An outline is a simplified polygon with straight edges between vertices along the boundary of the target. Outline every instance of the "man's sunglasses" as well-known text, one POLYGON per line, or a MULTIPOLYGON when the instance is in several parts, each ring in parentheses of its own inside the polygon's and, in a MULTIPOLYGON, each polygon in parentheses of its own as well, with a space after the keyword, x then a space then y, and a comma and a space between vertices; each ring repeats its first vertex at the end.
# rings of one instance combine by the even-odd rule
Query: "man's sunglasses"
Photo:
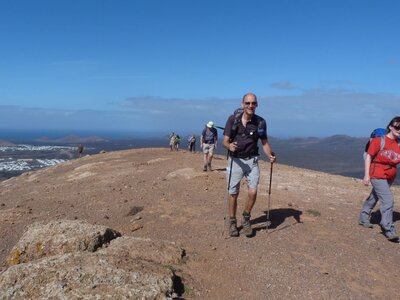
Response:
POLYGON ((257 106, 258 103, 256 102, 244 102, 245 105, 248 106, 252 105, 253 106, 257 106))

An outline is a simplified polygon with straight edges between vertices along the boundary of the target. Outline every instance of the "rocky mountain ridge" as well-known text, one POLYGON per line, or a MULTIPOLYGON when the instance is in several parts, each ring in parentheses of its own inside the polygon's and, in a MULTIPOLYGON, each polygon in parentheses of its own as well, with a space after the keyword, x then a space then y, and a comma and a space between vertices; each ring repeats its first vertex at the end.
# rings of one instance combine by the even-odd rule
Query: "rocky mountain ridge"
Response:
MULTIPOLYGON (((0 260, 1 264, 0 283, 0 294, 4 293, 5 275, 20 269, 25 279, 31 276, 25 266, 31 262, 21 262, 15 266, 9 266, 10 257, 27 230, 36 223, 45 224, 67 220, 105 226, 121 234, 124 239, 134 238, 149 239, 155 243, 175 243, 185 251, 185 260, 162 264, 181 279, 183 288, 171 297, 191 299, 229 299, 236 298, 263 299, 267 298, 314 299, 336 298, 343 299, 394 299, 399 295, 395 280, 400 259, 400 245, 388 242, 379 230, 379 212, 374 212, 372 216, 373 229, 366 229, 357 224, 359 208, 371 189, 362 185, 361 180, 281 165, 275 163, 273 173, 270 216, 272 223, 266 231, 266 210, 268 201, 269 163, 260 161, 261 177, 258 199, 252 214, 251 222, 257 233, 252 237, 227 238, 224 228, 224 212, 226 201, 225 156, 215 157, 212 172, 202 172, 202 155, 153 148, 110 152, 77 159, 0 182, 0 260)), ((93 274, 96 252, 110 247, 104 245, 91 256, 78 259, 82 268, 93 274)), ((243 183, 239 201, 239 213, 243 209, 246 187, 243 183)), ((35 259, 39 265, 45 265, 50 258, 40 257, 35 259)), ((118 254, 116 260, 110 258, 110 267, 126 256, 118 254)), ((396 203, 394 219, 398 228, 399 210, 396 203)), ((395 198, 400 197, 399 187, 393 187, 395 198)), ((136 253, 127 260, 134 260, 141 256, 136 253)), ((27 283, 21 279, 20 291, 27 283)), ((122 298, 135 298, 124 293, 122 298)), ((142 264, 143 269, 152 269, 142 264)), ((98 290, 107 293, 110 289, 98 290)), ((134 270, 126 270, 130 275, 134 270)), ((163 297, 170 295, 164 291, 163 297)))

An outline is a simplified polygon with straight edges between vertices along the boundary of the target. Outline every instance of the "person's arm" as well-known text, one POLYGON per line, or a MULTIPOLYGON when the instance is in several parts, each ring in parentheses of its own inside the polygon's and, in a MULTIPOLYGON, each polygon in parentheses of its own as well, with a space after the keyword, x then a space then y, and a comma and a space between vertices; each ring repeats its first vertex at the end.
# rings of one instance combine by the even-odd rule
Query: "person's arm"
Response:
POLYGON ((273 163, 276 161, 276 157, 274 153, 273 153, 271 148, 269 144, 267 139, 262 139, 261 141, 263 146, 263 150, 265 154, 266 154, 272 164, 273 163))
POLYGON ((369 185, 370 181, 370 167, 372 159, 371 155, 367 153, 366 156, 364 164, 364 175, 363 182, 365 186, 369 185))
POLYGON ((364 165, 364 176, 363 181, 364 185, 368 185, 370 182, 370 167, 374 157, 376 157, 376 156, 380 150, 381 144, 381 139, 379 138, 375 138, 370 141, 365 158, 364 165))
POLYGON ((223 138, 222 145, 229 151, 233 153, 234 152, 237 150, 237 143, 231 141, 232 132, 232 128, 234 123, 234 115, 230 116, 226 122, 223 133, 223 138))

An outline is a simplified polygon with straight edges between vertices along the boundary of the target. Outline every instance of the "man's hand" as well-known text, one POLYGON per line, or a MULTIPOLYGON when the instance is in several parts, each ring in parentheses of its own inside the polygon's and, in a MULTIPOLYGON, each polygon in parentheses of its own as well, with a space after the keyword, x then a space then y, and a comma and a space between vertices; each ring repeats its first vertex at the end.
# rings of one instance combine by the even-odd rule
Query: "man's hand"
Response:
POLYGON ((269 154, 269 159, 271 163, 274 163, 276 160, 276 156, 274 152, 271 152, 270 156, 269 154))
POLYGON ((237 142, 232 142, 234 143, 230 143, 229 146, 228 150, 231 152, 235 152, 237 150, 238 146, 237 147, 237 142))

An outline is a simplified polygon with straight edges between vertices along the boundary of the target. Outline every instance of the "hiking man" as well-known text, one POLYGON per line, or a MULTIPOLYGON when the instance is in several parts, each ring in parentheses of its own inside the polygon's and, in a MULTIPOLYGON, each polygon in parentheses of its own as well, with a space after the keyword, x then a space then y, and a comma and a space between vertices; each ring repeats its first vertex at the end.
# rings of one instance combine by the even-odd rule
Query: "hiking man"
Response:
POLYGON ((174 144, 174 148, 177 152, 179 149, 180 141, 181 139, 179 135, 177 133, 175 136, 174 144))
POLYGON ((370 194, 363 204, 359 219, 359 224, 368 228, 374 227, 370 221, 370 215, 379 199, 380 205, 381 218, 380 225, 384 234, 389 241, 397 241, 399 237, 396 232, 393 222, 393 214, 394 198, 390 188, 397 175, 397 166, 400 162, 400 147, 399 143, 400 135, 400 115, 392 119, 386 128, 386 135, 372 139, 368 148, 364 166, 365 172, 363 182, 366 187, 370 182, 373 188, 370 194))
POLYGON ((84 148, 82 144, 79 144, 77 148, 78 152, 78 156, 79 158, 82 157, 83 152, 84 148))
POLYGON ((169 136, 169 142, 170 140, 169 146, 170 144, 170 150, 172 151, 174 150, 176 135, 173 131, 169 136))
POLYGON ((248 196, 244 207, 242 225, 244 233, 247 237, 253 236, 253 230, 250 223, 251 211, 256 201, 260 172, 258 164, 258 139, 261 140, 263 150, 272 164, 277 159, 273 154, 267 138, 266 121, 254 113, 258 105, 256 94, 250 93, 244 95, 241 104, 244 111, 237 115, 231 115, 228 119, 224 131, 223 145, 229 152, 229 160, 228 165, 232 166, 227 169, 227 177, 230 184, 229 189, 229 214, 230 218, 229 235, 233 237, 239 236, 236 217, 237 203, 241 180, 246 176, 248 188, 248 196))
POLYGON ((195 151, 196 137, 194 133, 188 138, 188 147, 189 151, 195 153, 195 151))
POLYGON ((204 164, 203 171, 207 171, 207 167, 210 172, 211 170, 211 164, 214 152, 216 150, 217 146, 218 135, 217 130, 218 129, 214 128, 214 123, 211 121, 209 121, 204 128, 200 137, 200 146, 203 150, 204 156, 204 164))

